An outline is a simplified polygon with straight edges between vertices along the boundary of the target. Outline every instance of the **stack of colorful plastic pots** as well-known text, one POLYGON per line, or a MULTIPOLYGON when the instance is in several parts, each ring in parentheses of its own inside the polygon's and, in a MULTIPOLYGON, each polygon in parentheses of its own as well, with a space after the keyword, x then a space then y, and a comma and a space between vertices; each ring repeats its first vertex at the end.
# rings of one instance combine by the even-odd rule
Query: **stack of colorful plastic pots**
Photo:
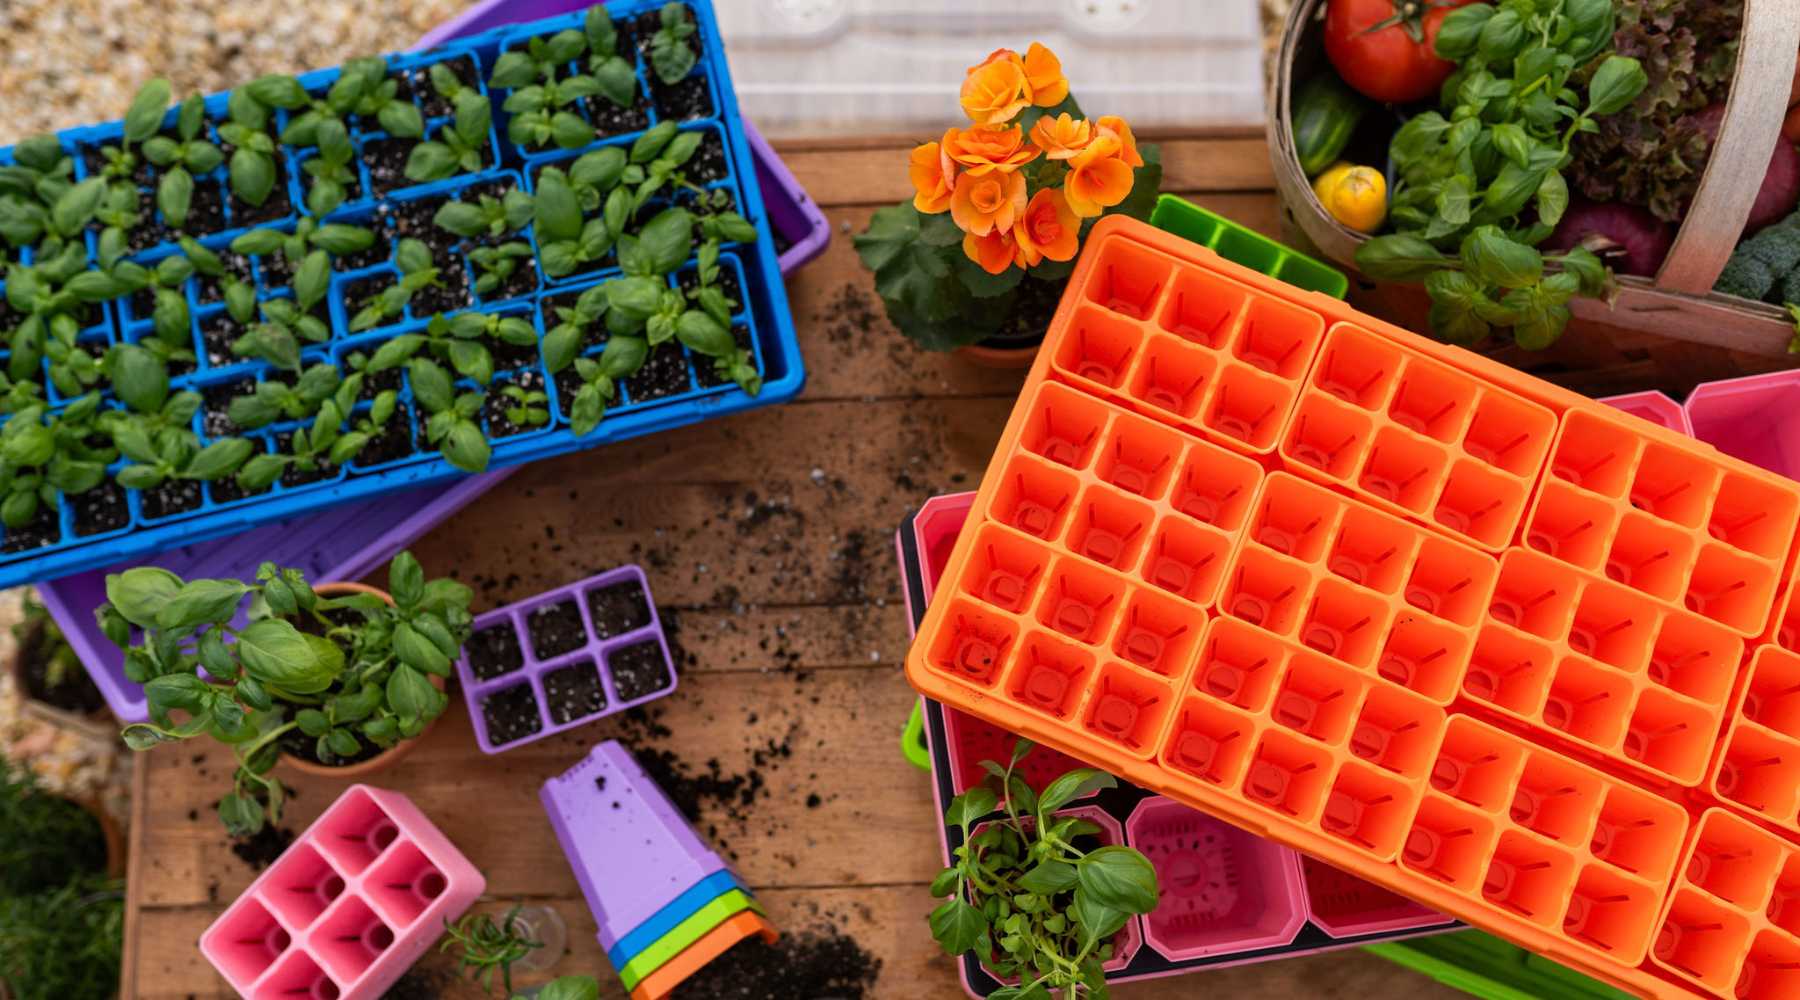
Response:
POLYGON ((611 740, 597 746, 582 763, 545 783, 539 794, 599 928, 598 940, 634 1000, 650 1000, 667 995, 675 986, 740 941, 757 934, 772 943, 778 935, 749 890, 719 855, 707 847, 622 744, 611 740))

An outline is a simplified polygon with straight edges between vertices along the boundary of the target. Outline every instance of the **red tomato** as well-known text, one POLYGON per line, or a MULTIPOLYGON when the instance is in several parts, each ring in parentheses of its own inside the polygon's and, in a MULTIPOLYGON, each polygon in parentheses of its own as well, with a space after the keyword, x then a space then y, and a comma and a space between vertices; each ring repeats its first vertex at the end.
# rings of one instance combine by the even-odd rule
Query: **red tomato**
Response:
POLYGON ((1455 68, 1453 63, 1436 57, 1433 47, 1440 23, 1455 8, 1473 1, 1467 0, 1328 0, 1324 39, 1327 56, 1345 82, 1364 95, 1383 102, 1408 103, 1434 96, 1455 68), (1417 42, 1409 32, 1409 27, 1420 34, 1417 42))

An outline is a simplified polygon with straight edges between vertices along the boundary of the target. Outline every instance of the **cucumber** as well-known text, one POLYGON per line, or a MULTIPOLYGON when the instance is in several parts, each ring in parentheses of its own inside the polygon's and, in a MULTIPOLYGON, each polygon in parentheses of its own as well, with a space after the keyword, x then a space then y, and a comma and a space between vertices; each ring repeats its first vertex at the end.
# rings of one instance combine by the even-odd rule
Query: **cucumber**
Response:
POLYGON ((1299 165, 1308 177, 1314 176, 1335 162, 1347 144, 1368 108, 1367 102, 1342 82, 1334 73, 1325 72, 1315 76, 1301 87, 1292 105, 1292 132, 1299 165))

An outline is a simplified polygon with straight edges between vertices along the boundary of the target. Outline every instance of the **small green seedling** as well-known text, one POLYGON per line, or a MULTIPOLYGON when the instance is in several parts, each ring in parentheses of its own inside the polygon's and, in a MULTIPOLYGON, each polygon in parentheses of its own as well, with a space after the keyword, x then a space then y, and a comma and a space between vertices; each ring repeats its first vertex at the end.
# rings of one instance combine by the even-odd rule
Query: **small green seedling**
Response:
POLYGON ((445 936, 439 948, 439 952, 455 954, 461 971, 481 984, 483 991, 491 991, 496 970, 500 973, 503 988, 509 996, 513 992, 512 965, 545 945, 520 927, 517 918, 523 906, 515 904, 498 922, 488 913, 469 913, 454 922, 446 921, 445 936))

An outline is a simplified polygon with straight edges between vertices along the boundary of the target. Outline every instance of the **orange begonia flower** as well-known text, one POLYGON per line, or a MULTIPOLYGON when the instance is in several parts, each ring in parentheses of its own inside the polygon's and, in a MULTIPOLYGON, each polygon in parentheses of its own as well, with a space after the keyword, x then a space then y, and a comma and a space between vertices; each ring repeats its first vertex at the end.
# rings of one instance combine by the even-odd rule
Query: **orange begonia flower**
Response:
POLYGON ((1006 123, 1031 102, 1031 90, 1023 60, 1011 49, 998 49, 982 63, 970 68, 961 88, 960 102, 965 112, 976 125, 997 126, 1006 123))
POLYGON ((952 198, 951 209, 955 223, 966 232, 985 236, 997 229, 1003 232, 1010 232, 1018 216, 1027 206, 1025 178, 1019 173, 994 172, 981 176, 965 173, 956 180, 952 198))
POLYGON ((950 208, 955 177, 954 166, 942 152, 940 142, 928 142, 915 147, 911 154, 909 166, 910 177, 915 189, 914 207, 919 211, 928 214, 940 213, 950 208))
POLYGON ((1120 157, 1127 165, 1135 168, 1143 166, 1144 161, 1138 151, 1134 136, 1128 123, 1121 117, 1109 115, 1100 117, 1095 123, 1099 134, 1112 136, 1119 141, 1121 149, 1120 157))
POLYGON ((1069 94, 1069 85, 1058 58, 1051 50, 1039 43, 1032 42, 1023 60, 1024 71, 1031 90, 1030 96, 1033 104, 1040 107, 1052 107, 1062 102, 1069 94))
POLYGON ((1132 169, 1121 157, 1122 148, 1118 138, 1103 134, 1098 136, 1079 154, 1069 161, 1070 170, 1065 182, 1065 195, 1070 206, 1077 215, 1086 218, 1100 215, 1103 209, 1119 204, 1131 191, 1134 179, 1132 169))
POLYGON ((1048 115, 1041 116, 1032 129, 1030 135, 1031 142, 1043 150, 1045 156, 1052 160, 1066 160, 1072 158, 1090 143, 1094 134, 1089 121, 1075 119, 1066 112, 1053 118, 1048 115))
POLYGON ((1008 128, 976 128, 961 130, 953 128, 946 132, 942 145, 947 157, 968 168, 969 173, 978 176, 994 171, 1010 172, 1036 158, 1040 151, 1024 143, 1024 135, 1021 126, 1015 125, 1008 128))
POLYGON ((1062 190, 1044 189, 1035 194, 1014 228, 1014 235, 1017 246, 1017 262, 1024 267, 1034 267, 1043 260, 1066 261, 1072 259, 1078 250, 1080 219, 1069 206, 1062 190))
POLYGON ((1014 262, 1017 250, 1012 229, 995 229, 984 236, 973 232, 965 233, 962 246, 966 256, 991 274, 1001 274, 1014 262))

